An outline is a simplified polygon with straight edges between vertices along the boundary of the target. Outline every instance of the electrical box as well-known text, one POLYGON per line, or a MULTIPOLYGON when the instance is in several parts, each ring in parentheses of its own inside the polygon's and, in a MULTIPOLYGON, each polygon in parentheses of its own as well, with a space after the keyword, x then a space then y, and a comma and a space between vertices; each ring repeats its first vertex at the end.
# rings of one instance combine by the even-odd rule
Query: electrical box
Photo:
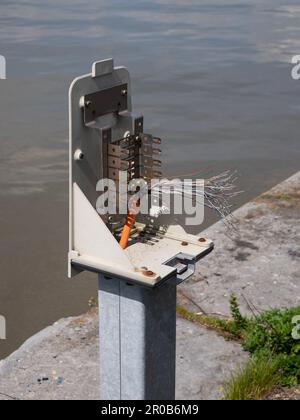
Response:
POLYGON ((71 86, 69 95, 70 119, 70 227, 69 250, 69 278, 84 270, 95 272, 120 279, 130 283, 152 288, 163 283, 175 274, 178 284, 194 274, 194 266, 197 261, 212 250, 213 244, 210 240, 189 234, 170 217, 164 216, 162 224, 159 217, 137 215, 126 249, 122 249, 119 244, 121 232, 126 220, 126 215, 118 213, 118 207, 122 201, 120 197, 125 184, 134 184, 135 180, 143 180, 147 188, 152 178, 161 178, 161 141, 155 134, 150 134, 145 130, 143 116, 132 112, 130 75, 125 67, 114 67, 113 59, 93 63, 92 73, 75 79, 71 86), (112 214, 99 214, 98 206, 102 179, 113 180, 115 188, 107 193, 118 197, 117 211, 112 214))

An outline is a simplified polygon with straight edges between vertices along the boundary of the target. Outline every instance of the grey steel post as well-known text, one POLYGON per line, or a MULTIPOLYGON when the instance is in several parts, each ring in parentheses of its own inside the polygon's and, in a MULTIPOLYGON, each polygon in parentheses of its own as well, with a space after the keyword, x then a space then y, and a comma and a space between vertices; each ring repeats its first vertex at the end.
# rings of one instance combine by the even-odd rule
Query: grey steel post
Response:
POLYGON ((176 276, 159 287, 152 289, 130 284, 115 278, 112 278, 99 274, 99 319, 100 353, 100 400, 175 400, 176 320, 176 276))

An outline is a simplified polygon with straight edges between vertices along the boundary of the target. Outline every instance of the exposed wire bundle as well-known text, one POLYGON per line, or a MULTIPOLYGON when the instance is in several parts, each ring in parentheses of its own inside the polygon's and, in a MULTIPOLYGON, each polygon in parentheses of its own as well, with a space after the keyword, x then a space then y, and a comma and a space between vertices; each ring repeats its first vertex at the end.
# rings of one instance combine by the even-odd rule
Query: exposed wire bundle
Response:
MULTIPOLYGON (((156 217, 166 213, 167 208, 164 202, 164 197, 171 195, 179 195, 182 197, 188 197, 199 204, 211 209, 217 213, 223 220, 227 227, 234 228, 234 224, 232 219, 230 199, 231 199, 242 192, 236 190, 235 182, 237 177, 235 172, 225 171, 225 172, 207 179, 184 180, 176 179, 162 179, 151 186, 150 191, 152 198, 152 202, 157 203, 150 210, 150 216, 154 213, 156 217)), ((127 220, 121 235, 120 245, 124 250, 127 246, 131 231, 134 225, 137 213, 137 201, 140 202, 145 194, 149 192, 147 188, 136 194, 139 198, 134 201, 132 208, 128 213, 127 220)))
POLYGON ((213 210, 217 213, 228 226, 233 226, 232 220, 230 199, 241 193, 240 191, 236 191, 236 187, 235 183, 237 178, 235 172, 225 171, 225 172, 207 179, 183 180, 178 179, 174 180, 167 179, 163 179, 151 186, 151 193, 156 200, 163 200, 163 197, 169 190, 171 194, 185 196, 193 199, 197 203, 213 210))

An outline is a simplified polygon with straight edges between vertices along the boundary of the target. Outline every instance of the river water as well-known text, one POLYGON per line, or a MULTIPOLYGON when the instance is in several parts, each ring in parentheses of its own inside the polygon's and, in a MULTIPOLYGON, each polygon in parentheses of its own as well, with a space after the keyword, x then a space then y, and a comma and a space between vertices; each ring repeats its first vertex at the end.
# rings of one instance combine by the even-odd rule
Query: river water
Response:
MULTIPOLYGON (((33 333, 61 317, 80 313, 86 309, 89 297, 96 294, 96 276, 84 274, 71 281, 66 278, 67 238, 68 119, 67 106, 68 86, 75 76, 89 72, 94 60, 114 57, 116 64, 128 66, 133 80, 134 108, 145 115, 146 130, 163 138, 165 172, 170 175, 194 172, 217 173, 225 169, 237 170, 239 174, 239 187, 245 191, 234 203, 240 205, 298 170, 300 154, 299 131, 300 97, 300 82, 291 78, 291 57, 300 53, 300 5, 295 1, 263 0, 137 0, 55 0, 48 2, 33 0, 0 0, 0 53, 7 59, 7 80, 0 80, 0 286, 0 313, 7 319, 7 341, 0 341, 0 359, 11 352, 33 333)), ((206 226, 214 220, 210 215, 206 220, 206 226)))

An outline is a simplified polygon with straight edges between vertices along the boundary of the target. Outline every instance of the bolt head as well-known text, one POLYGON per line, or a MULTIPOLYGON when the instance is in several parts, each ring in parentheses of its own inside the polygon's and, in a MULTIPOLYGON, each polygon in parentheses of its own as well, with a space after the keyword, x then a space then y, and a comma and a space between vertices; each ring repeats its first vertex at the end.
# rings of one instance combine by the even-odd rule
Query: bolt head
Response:
POLYGON ((153 271, 149 270, 143 270, 142 273, 144 276, 149 277, 155 277, 156 275, 153 271))
POLYGON ((206 241, 206 239, 202 237, 203 238, 199 238, 198 241, 202 243, 205 243, 206 241))

